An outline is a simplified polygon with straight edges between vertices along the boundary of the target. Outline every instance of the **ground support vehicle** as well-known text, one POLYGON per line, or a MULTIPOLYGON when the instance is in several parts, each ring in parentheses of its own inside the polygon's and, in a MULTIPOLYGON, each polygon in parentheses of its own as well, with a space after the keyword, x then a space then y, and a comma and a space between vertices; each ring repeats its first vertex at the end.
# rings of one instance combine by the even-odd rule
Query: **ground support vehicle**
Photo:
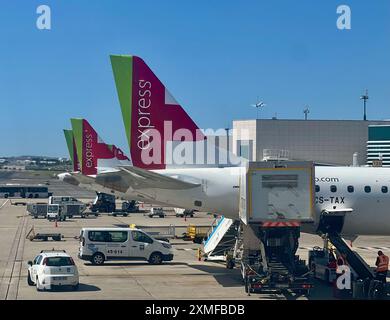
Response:
POLYGON ((156 239, 140 229, 132 228, 83 228, 80 233, 80 238, 79 258, 90 262, 95 265, 102 265, 105 261, 114 260, 142 260, 147 261, 151 264, 160 264, 164 261, 171 261, 173 258, 172 246, 167 242, 156 239))
POLYGON ((78 290, 79 286, 79 276, 77 268, 71 256, 67 254, 65 250, 56 250, 42 250, 38 256, 32 261, 28 261, 29 268, 28 266, 27 282, 29 286, 35 286, 38 291, 49 290, 58 287, 69 286, 74 290, 78 290))
POLYGON ((54 241, 61 241, 62 237, 61 233, 35 233, 34 228, 33 226, 27 234, 25 238, 31 241, 38 240, 47 241, 51 238, 54 241))
POLYGON ((31 216, 35 219, 39 218, 40 217, 46 218, 47 216, 47 210, 48 204, 44 204, 30 203, 31 204, 27 204, 27 210, 31 216))
POLYGON ((94 213, 110 213, 115 212, 116 208, 116 199, 114 195, 112 195, 104 193, 97 193, 97 195, 94 201, 90 207, 90 210, 94 213))
POLYGON ((210 228, 209 226, 203 226, 189 225, 186 231, 183 235, 183 239, 185 240, 192 241, 199 244, 207 237, 208 232, 210 228))

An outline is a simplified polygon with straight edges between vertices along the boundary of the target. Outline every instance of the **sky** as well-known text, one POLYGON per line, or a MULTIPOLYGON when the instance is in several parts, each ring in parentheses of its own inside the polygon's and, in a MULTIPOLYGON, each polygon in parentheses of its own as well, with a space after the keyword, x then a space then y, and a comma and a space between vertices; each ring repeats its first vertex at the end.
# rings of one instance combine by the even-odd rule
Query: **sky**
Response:
POLYGON ((107 143, 114 143, 128 153, 124 128, 109 59, 109 54, 133 54, 142 57, 194 120, 200 128, 231 128, 233 119, 255 119, 256 111, 251 105, 259 98, 267 104, 260 114, 260 118, 299 119, 304 117, 303 110, 307 104, 310 110, 309 119, 362 119, 363 109, 360 96, 367 87, 369 91, 368 119, 390 119, 390 0, 359 1, 355 0, 326 1, 304 0, 211 1, 105 0, 2 0, 0 14, 0 156, 36 155, 68 156, 62 129, 70 127, 69 117, 82 117, 87 118, 107 143), (36 26, 38 6, 43 4, 51 7, 51 30, 39 30, 36 26), (342 4, 349 5, 351 13, 351 30, 339 30, 335 24, 338 18, 337 7, 342 4))

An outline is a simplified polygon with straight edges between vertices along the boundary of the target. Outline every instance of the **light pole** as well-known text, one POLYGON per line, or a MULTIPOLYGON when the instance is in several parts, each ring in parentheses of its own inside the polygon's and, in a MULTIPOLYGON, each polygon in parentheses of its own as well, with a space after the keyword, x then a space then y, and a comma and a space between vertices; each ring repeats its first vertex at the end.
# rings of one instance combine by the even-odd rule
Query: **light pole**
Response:
POLYGON ((308 118, 308 115, 310 112, 308 105, 304 110, 303 112, 305 115, 305 120, 309 119, 308 118))
POLYGON ((225 127, 226 134, 227 152, 229 152, 229 132, 230 130, 228 126, 226 129, 225 127))
POLYGON ((364 115, 363 120, 365 121, 367 120, 366 111, 366 106, 367 100, 369 99, 368 92, 368 91, 367 88, 365 94, 360 97, 360 99, 364 101, 364 115))

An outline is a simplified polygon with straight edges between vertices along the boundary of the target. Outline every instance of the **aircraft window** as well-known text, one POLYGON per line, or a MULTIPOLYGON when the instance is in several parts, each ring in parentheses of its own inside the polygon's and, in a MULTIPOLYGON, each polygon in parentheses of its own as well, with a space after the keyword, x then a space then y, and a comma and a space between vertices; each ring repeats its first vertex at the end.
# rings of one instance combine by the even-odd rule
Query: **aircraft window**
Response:
POLYGON ((315 191, 316 193, 320 192, 320 186, 318 185, 315 186, 315 191))
POLYGON ((382 189, 382 193, 388 193, 388 187, 386 186, 382 186, 381 191, 382 189))
POLYGON ((330 191, 333 193, 337 192, 337 187, 335 185, 331 185, 333 186, 330 186, 330 191))
POLYGON ((348 185, 347 190, 349 193, 353 193, 354 191, 354 186, 349 186, 348 185))
POLYGON ((371 191, 371 187, 370 186, 366 186, 365 185, 364 190, 366 193, 370 193, 371 191))

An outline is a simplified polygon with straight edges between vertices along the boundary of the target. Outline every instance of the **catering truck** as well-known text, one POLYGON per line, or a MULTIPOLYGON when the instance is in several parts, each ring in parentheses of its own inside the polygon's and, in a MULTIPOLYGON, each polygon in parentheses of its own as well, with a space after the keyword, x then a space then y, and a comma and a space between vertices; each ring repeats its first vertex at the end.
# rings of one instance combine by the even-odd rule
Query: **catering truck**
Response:
MULTIPOLYGON (((266 291, 274 291, 281 292, 290 291, 300 294, 308 295, 312 286, 312 281, 308 265, 296 254, 299 244, 300 233, 302 224, 313 222, 314 212, 314 166, 312 162, 277 161, 269 161, 267 162, 249 162, 242 172, 240 179, 240 202, 239 206, 240 224, 232 223, 228 230, 236 230, 236 242, 226 260, 226 266, 232 268, 235 264, 239 264, 245 287, 247 294, 266 291)), ((222 219, 221 226, 226 225, 226 219, 222 219)), ((212 234, 219 233, 216 229, 212 234)))

